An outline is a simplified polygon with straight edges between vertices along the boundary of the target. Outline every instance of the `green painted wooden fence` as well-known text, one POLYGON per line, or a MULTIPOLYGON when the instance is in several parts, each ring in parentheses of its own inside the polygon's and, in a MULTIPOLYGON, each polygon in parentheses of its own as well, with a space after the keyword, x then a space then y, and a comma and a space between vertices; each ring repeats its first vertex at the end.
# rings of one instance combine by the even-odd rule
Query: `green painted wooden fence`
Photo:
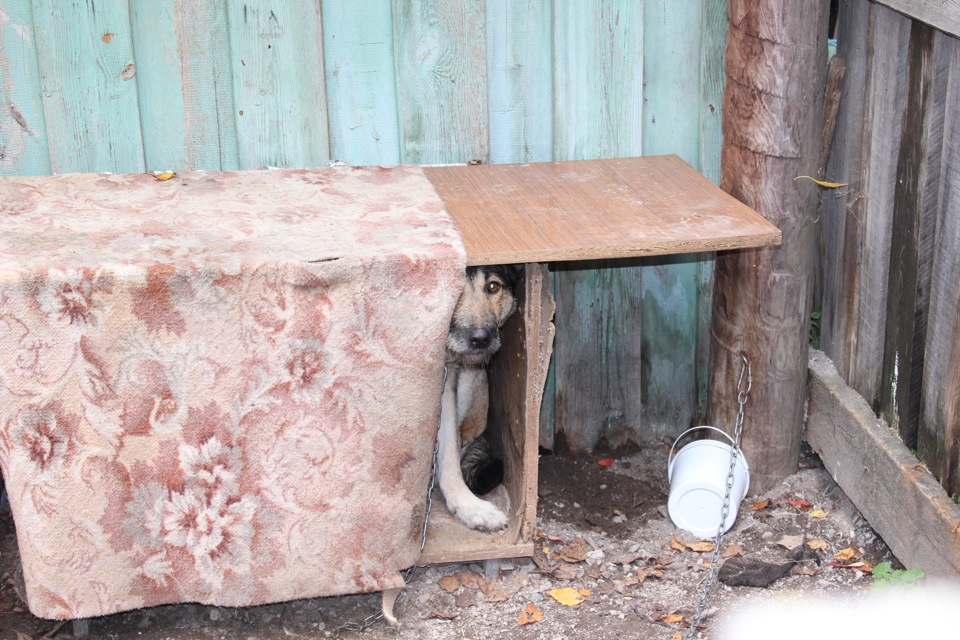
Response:
MULTIPOLYGON (((265 166, 296 167, 321 166, 332 160, 358 164, 539 161, 675 153, 718 181, 726 0, 136 0, 0 0, 0 175, 36 175, 77 171, 224 170, 265 166)), ((572 446, 589 447, 599 442, 656 441, 685 427, 705 409, 713 261, 710 255, 658 260, 558 266, 554 283, 558 302, 556 359, 544 412, 544 440, 551 445, 555 428, 572 446)))

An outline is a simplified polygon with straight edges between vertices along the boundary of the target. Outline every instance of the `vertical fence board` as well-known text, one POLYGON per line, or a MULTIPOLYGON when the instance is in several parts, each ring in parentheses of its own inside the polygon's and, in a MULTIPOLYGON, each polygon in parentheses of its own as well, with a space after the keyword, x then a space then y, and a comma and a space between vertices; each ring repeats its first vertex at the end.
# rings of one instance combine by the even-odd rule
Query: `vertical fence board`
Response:
MULTIPOLYGON (((556 431, 566 445, 574 449, 590 449, 603 440, 615 445, 626 437, 645 438, 650 434, 640 431, 642 415, 640 341, 641 336, 640 293, 640 269, 630 263, 607 263, 608 270, 596 269, 597 264, 572 263, 555 272, 557 345, 555 349, 556 373, 556 431)), ((560 2, 554 4, 554 152, 556 160, 566 160, 639 155, 642 151, 642 3, 606 0, 599 3, 560 2)))
POLYGON ((34 28, 42 83, 44 111, 50 145, 51 170, 56 173, 88 171, 139 172, 144 170, 143 150, 128 5, 126 0, 102 0, 96 4, 74 0, 65 1, 35 0, 33 4, 34 28))
MULTIPOLYGON (((642 396, 644 404, 644 437, 653 440, 671 434, 675 435, 691 424, 699 406, 697 364, 700 319, 698 301, 700 274, 698 255, 686 255, 646 261, 641 277, 642 301, 642 396)), ((699 170, 701 163, 701 116, 703 107, 702 44, 703 4, 698 0, 668 3, 663 0, 646 0, 644 4, 643 40, 644 90, 642 149, 644 155, 676 154, 699 170)))
POLYGON ((394 0, 393 9, 397 92, 400 117, 400 154, 403 163, 435 163, 466 162, 473 160, 487 161, 489 154, 487 118, 487 99, 483 1, 473 0, 453 3, 442 0, 394 0))
POLYGON ((29 0, 7 0, 0 8, 0 176, 19 175, 44 175, 50 172, 50 164, 46 128, 40 89, 40 74, 34 37, 32 11, 29 0))
POLYGON ((491 163, 506 163, 548 161, 553 159, 553 140, 552 18, 551 0, 486 0, 486 38, 490 157, 491 163))
POLYGON ((929 319, 923 376, 922 419, 918 436, 918 453, 952 495, 960 491, 958 468, 960 461, 960 278, 960 216, 956 215, 960 207, 960 42, 955 38, 945 38, 943 42, 946 49, 944 55, 949 61, 949 71, 946 86, 944 127, 936 231, 930 291, 929 319))
POLYGON ((881 413, 895 429, 908 447, 916 447, 927 315, 932 241, 935 228, 943 132, 944 94, 946 66, 942 46, 934 47, 935 30, 915 20, 912 24, 909 48, 909 77, 895 188, 884 345, 883 376, 880 398, 881 413))
POLYGON ((230 72, 229 43, 226 27, 226 0, 131 0, 131 14, 138 71, 138 88, 146 166, 147 170, 229 170, 238 168, 236 128, 230 72))
POLYGON ((391 165, 400 162, 397 96, 394 71, 394 48, 391 0, 356 0, 352 2, 326 2, 322 3, 324 57, 326 76, 327 107, 330 132, 331 158, 353 165, 391 165))
POLYGON ((840 55, 848 57, 836 139, 845 141, 834 147, 826 178, 851 185, 825 194, 821 215, 827 225, 824 312, 822 345, 847 383, 859 391, 876 410, 879 404, 887 298, 887 275, 898 152, 905 104, 906 58, 911 21, 884 7, 862 0, 854 0, 842 6, 840 55))
POLYGON ((318 2, 287 3, 276 0, 227 0, 228 29, 230 42, 240 167, 250 168, 264 165, 282 167, 313 167, 322 165, 330 159, 323 62, 321 16, 318 2))

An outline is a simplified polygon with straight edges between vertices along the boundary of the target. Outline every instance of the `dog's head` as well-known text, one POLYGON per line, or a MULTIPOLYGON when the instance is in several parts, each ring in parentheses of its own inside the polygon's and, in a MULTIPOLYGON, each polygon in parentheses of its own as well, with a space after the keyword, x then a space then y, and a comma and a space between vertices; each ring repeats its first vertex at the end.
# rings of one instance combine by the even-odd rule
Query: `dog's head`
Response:
POLYGON ((447 341, 448 358, 473 366, 484 365, 501 346, 500 328, 517 307, 516 288, 522 277, 522 265, 497 265, 491 266, 467 267, 463 291, 455 308, 447 341))

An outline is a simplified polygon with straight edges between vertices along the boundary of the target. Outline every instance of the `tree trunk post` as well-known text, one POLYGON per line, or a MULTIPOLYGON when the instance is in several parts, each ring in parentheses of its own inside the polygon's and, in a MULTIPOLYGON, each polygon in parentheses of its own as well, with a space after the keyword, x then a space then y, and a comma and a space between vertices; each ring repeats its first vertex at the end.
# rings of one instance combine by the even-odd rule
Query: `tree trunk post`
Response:
POLYGON ((797 469, 804 417, 810 312, 810 288, 813 282, 817 185, 797 176, 817 176, 825 80, 828 3, 824 0, 730 0, 726 57, 727 77, 724 107, 721 187, 782 229, 782 247, 728 252, 717 257, 714 303, 713 362, 710 379, 709 423, 732 430, 737 412, 737 387, 742 351, 752 363, 753 386, 746 412, 742 446, 751 469, 751 492, 760 493, 770 489, 797 469))

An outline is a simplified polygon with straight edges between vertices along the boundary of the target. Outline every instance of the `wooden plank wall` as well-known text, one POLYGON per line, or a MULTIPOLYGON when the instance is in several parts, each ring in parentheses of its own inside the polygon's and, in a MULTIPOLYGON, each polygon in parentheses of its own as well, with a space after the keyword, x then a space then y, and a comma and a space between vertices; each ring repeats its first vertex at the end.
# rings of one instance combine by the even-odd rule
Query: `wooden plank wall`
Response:
POLYGON ((821 258, 825 279, 822 345, 843 378, 865 398, 877 414, 885 418, 951 493, 960 490, 960 331, 960 226, 956 199, 960 189, 960 42, 956 37, 885 6, 891 4, 903 11, 909 3, 874 3, 868 0, 841 0, 838 30, 838 55, 844 57, 847 69, 827 179, 851 186, 824 193, 821 215, 826 241, 821 258))
MULTIPOLYGON (((676 153, 716 182, 719 178, 720 132, 727 0, 354 0, 350 2, 231 0, 1 0, 0 5, 0 175, 33 175, 79 171, 226 170, 274 166, 321 166, 330 160, 353 164, 516 162, 676 153)), ((713 256, 690 255, 670 260, 557 267, 557 350, 543 414, 543 443, 552 447, 556 431, 576 448, 589 449, 601 440, 651 442, 684 429, 705 410, 713 256)))

